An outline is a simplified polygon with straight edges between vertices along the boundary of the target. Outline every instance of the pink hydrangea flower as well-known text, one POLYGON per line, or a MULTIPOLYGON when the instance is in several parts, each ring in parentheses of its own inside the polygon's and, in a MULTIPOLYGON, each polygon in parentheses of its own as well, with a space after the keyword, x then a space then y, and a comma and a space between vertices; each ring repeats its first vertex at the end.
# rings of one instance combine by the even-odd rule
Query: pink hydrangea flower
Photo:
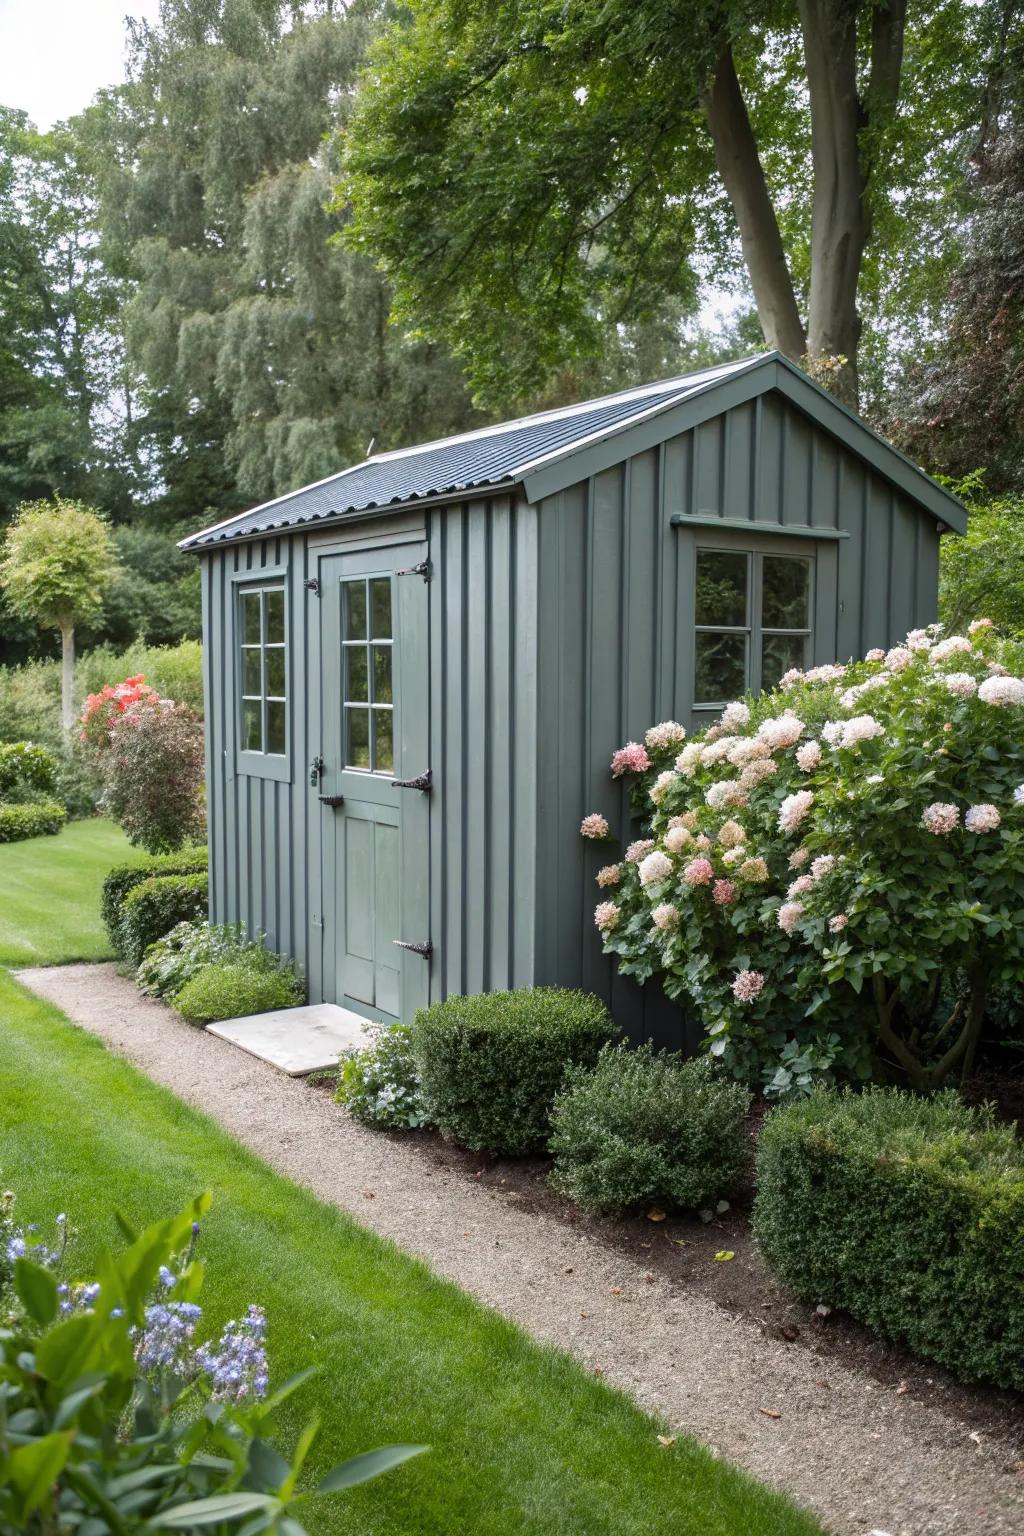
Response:
POLYGON ((876 738, 884 733, 884 728, 879 721, 869 714, 864 714, 853 718, 845 724, 840 741, 840 745, 845 748, 851 748, 862 742, 876 738))
POLYGON ((750 970, 741 970, 735 977, 732 984, 732 992, 735 1000, 740 1003, 752 1003, 758 998, 765 984, 765 978, 763 973, 750 970))
POLYGON ((677 780, 677 773, 667 770, 659 774, 649 792, 650 798, 655 804, 659 804, 677 780))
POLYGON ((597 873, 596 880, 599 887, 606 888, 619 885, 621 878, 621 873, 619 865, 613 864, 602 867, 597 873))
POLYGON ((913 663, 913 652, 905 646, 897 646, 889 650, 885 655, 885 665, 890 671, 898 673, 903 671, 913 663))
POLYGON ((788 934, 792 934, 798 926, 804 911, 804 904, 797 900, 790 900, 779 907, 777 914, 777 921, 778 927, 788 934))
POLYGON ((796 760, 798 765, 803 772, 808 773, 815 771, 820 765, 822 758, 822 751, 820 743, 815 739, 810 739, 799 746, 796 753, 796 760))
POLYGON ((730 807, 741 808, 747 804, 747 795, 741 782, 736 780, 724 780, 711 785, 704 796, 708 806, 715 810, 722 810, 730 807))
POLYGON ((821 735, 824 741, 830 746, 837 746, 841 740, 845 726, 843 722, 835 721, 826 721, 821 728, 821 735))
POLYGON ((883 648, 879 647, 873 647, 866 652, 865 656, 865 660, 871 662, 883 661, 885 657, 885 652, 883 648))
POLYGON ((714 903, 720 906, 728 906, 736 900, 737 893, 735 884, 731 880, 721 878, 714 881, 712 895, 714 903))
POLYGON ((728 704, 721 715, 721 724, 731 729, 748 724, 750 719, 750 709, 743 701, 737 700, 728 704))
POLYGON ((846 676, 847 669, 843 664, 825 663, 809 669, 804 676, 805 681, 813 684, 838 681, 846 676))
POLYGON ((746 837, 745 829, 736 821, 731 819, 724 822, 718 831, 718 841, 724 848, 731 849, 743 843, 746 837))
POLYGON ((686 737, 686 729, 676 721, 666 721, 655 725, 648 729, 645 735, 645 745, 653 750, 663 750, 677 743, 682 743, 686 737))
POLYGON ((584 817, 580 826, 580 835, 586 839, 595 840, 607 840, 610 835, 610 828, 607 820, 601 813, 591 813, 584 817))
POLYGON ((756 737, 746 737, 739 740, 728 752, 727 759, 733 766, 742 767, 754 760, 765 760, 770 758, 771 750, 767 743, 756 737))
POLYGON ((739 879, 750 884, 762 883, 769 879, 769 870, 765 858, 758 856, 754 856, 744 860, 737 871, 739 879))
POLYGON ((814 793, 808 790, 802 790, 785 797, 779 808, 777 825, 780 831, 787 834, 794 832, 799 828, 809 813, 815 798, 814 793))
POLYGON ((722 735, 711 741, 707 739, 710 735, 709 731, 705 737, 706 743, 701 750, 700 759, 702 766, 713 766, 725 759, 741 738, 729 734, 722 735))
POLYGON ((730 868, 744 860, 747 857, 745 845, 740 844, 733 847, 727 848, 722 856, 723 863, 730 868))
POLYGON ((981 683, 977 695, 983 702, 998 707, 1018 707, 1024 704, 1024 680, 1010 676, 993 675, 981 683))
POLYGON ((811 874, 806 874, 799 877, 790 884, 786 893, 788 901, 793 901, 808 892, 814 887, 815 881, 811 874))
POLYGON ((983 803, 971 807, 967 810, 964 820, 966 830, 972 833, 985 833, 997 830, 1001 824, 1001 815, 996 806, 988 803, 983 803))
POLYGON ((609 933, 617 926, 620 915, 620 908, 613 902, 607 901, 597 905, 594 914, 595 926, 603 933, 609 933))
POLYGON ((931 649, 932 641, 926 629, 918 628, 910 631, 907 636, 906 643, 908 648, 913 652, 926 652, 931 649))
POLYGON ((677 854, 693 840, 692 833, 686 828, 682 826, 670 826, 664 835, 664 844, 670 853, 677 854))
POLYGON ((973 636, 983 631, 993 627, 993 621, 989 618, 984 617, 972 621, 968 626, 968 635, 973 636))
POLYGON ((810 857, 810 850, 802 846, 793 851, 788 860, 788 865, 790 869, 797 869, 802 867, 807 862, 810 857))
POLYGON ((652 920, 656 928, 664 932, 669 931, 678 925, 680 915, 678 909, 670 903, 664 903, 655 907, 652 912, 652 920))
POLYGON ((836 865, 836 857, 830 854, 822 854, 813 859, 810 872, 812 880, 816 882, 827 876, 836 865))
POLYGON ((651 839, 636 840, 628 846, 625 855, 626 862, 638 864, 643 858, 648 853, 655 847, 655 841, 651 839))
POLYGON ((787 713, 778 718, 765 720, 758 729, 758 737, 767 744, 772 751, 785 749, 795 744, 803 733, 805 723, 793 714, 787 713))
POLYGON ((661 883, 670 877, 673 868, 671 860, 661 850, 654 850, 646 855, 641 861, 638 867, 639 878, 641 885, 646 886, 661 883))
POLYGON ((691 777, 701 762, 703 748, 700 742, 690 742, 683 749, 676 759, 675 764, 676 771, 687 777, 691 777))
POLYGON ((783 689, 790 687, 803 680, 804 676, 802 669, 798 668, 791 668, 786 671, 779 680, 779 687, 783 689))
POLYGON ((763 760, 755 760, 747 763, 741 770, 739 781, 741 788, 748 790, 753 789, 778 773, 778 764, 770 757, 763 760))
POLYGON ((954 696, 964 698, 973 696, 978 690, 978 685, 974 677, 967 673, 949 673, 943 679, 943 683, 948 692, 954 696))
POLYGON ((702 856, 689 862, 683 869, 682 876, 685 883, 691 887, 706 886, 711 882, 714 872, 712 862, 702 856))
POLYGON ((847 925, 849 920, 847 914, 843 913, 833 915, 829 920, 828 925, 830 933, 836 934, 842 931, 847 925))
POLYGON ((710 837, 705 833, 701 833, 695 839, 695 845, 700 851, 705 852, 711 849, 713 845, 710 837))
POLYGON ((922 813, 922 825, 933 835, 944 836, 953 831, 959 824, 960 813, 958 807, 953 803, 934 802, 927 806, 922 813))
POLYGON ((628 773, 640 774, 651 768, 651 760, 644 746, 638 743, 631 741, 613 754, 611 762, 611 772, 613 777, 620 777, 628 773))
POLYGON ((929 658, 930 664, 937 665, 956 654, 969 653, 973 650, 970 640, 966 637, 954 635, 941 640, 932 648, 929 658))

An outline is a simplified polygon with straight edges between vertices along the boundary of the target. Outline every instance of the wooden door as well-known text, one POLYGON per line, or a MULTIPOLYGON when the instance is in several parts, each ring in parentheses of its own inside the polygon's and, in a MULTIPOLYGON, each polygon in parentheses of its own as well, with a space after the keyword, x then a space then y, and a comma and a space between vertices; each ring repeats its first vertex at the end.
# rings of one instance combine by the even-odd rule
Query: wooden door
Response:
POLYGON ((423 573, 411 569, 427 561, 425 544, 405 544, 388 548, 322 556, 320 563, 323 741, 319 793, 323 821, 324 989, 335 1001, 371 1018, 408 1021, 429 994, 429 789, 401 784, 413 779, 429 787, 428 735, 428 584, 423 573))

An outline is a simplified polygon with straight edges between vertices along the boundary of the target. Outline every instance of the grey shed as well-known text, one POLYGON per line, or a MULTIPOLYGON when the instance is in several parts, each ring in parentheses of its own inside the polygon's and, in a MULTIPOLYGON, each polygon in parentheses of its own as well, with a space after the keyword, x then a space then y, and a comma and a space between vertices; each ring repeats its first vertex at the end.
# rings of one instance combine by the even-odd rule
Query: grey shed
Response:
POLYGON ((202 560, 211 919, 245 923, 304 966, 311 1000, 337 1001, 372 1019, 410 1019, 416 1007, 447 995, 538 984, 579 985, 603 994, 632 1035, 685 1046, 688 1025, 656 990, 618 979, 593 927, 595 869, 615 852, 580 840, 582 815, 602 810, 623 839, 631 834, 625 787, 609 777, 610 752, 664 718, 699 727, 735 695, 773 683, 788 668, 853 657, 936 618, 940 533, 967 526, 962 504, 775 352, 410 449, 383 454, 185 539, 202 560))

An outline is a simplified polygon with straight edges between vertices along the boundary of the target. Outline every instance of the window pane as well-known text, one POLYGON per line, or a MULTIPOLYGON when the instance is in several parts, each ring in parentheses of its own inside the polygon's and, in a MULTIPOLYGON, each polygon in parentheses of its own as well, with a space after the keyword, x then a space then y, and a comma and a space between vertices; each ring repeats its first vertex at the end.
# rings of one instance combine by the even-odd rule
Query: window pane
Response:
POLYGON ((764 556, 762 571, 762 625, 770 629, 803 629, 809 627, 809 586, 810 562, 802 559, 774 556, 764 556))
POLYGON ((346 648, 347 668, 345 697, 347 701, 363 702, 368 700, 367 665, 367 652, 364 646, 351 646, 346 648))
POLYGON ((258 752, 263 751, 261 721, 262 703, 258 700, 248 700, 243 702, 242 726, 242 750, 258 752))
POLYGON ((373 650, 374 680, 374 702, 392 704, 392 646, 376 646, 373 650))
POLYGON ((242 694, 259 697, 262 691, 261 674, 261 653, 259 649, 247 649, 242 651, 242 694))
POLYGON ((273 754, 284 755, 286 750, 286 713, 287 707, 285 701, 272 701, 267 703, 267 752, 273 754))
POLYGON ((243 643, 258 645, 261 641, 260 618, 261 594, 257 592, 245 592, 241 594, 242 636, 243 643))
POLYGON ((695 703, 723 703, 742 695, 746 689, 746 657, 747 639, 746 635, 699 632, 695 635, 696 653, 695 703))
POLYGON ((695 621, 698 625, 731 626, 744 626, 747 622, 747 584, 748 558, 744 553, 702 550, 697 553, 695 621))
POLYGON ((773 688, 778 682, 784 673, 794 668, 803 668, 805 661, 805 643, 804 637, 764 635, 762 639, 762 665, 761 688, 767 690, 773 688))
POLYGON ((374 710, 375 734, 375 771, 380 772, 393 772, 394 767, 393 750, 393 711, 389 709, 374 710))
POLYGON ((285 600, 283 588, 265 591, 264 597, 266 606, 266 621, 267 629, 265 641, 272 644, 283 643, 285 639, 285 600))
POLYGON ((266 651, 266 692, 268 696, 282 698, 286 695, 285 647, 280 647, 269 647, 266 651))
POLYGON ((361 580, 344 583, 346 615, 346 638, 351 639, 365 639, 367 632, 366 597, 366 583, 361 580))
POLYGON ((370 584, 372 608, 372 632, 374 639, 392 638, 391 594, 391 581, 388 576, 372 580, 370 584))
POLYGON ((348 727, 347 764, 354 767, 366 769, 370 767, 369 738, 369 710, 361 708, 347 710, 348 727))

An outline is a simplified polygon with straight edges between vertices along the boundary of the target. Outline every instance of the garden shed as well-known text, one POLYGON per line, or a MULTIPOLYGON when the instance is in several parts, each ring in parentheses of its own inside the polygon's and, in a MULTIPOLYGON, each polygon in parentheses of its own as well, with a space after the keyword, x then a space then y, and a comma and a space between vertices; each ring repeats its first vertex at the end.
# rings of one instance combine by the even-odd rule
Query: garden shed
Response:
POLYGON ((593 927, 594 873, 611 851, 580 840, 581 815, 600 810, 628 837, 627 791, 608 774, 611 751, 663 718, 699 728, 738 693, 772 685, 787 668, 858 656, 936 618, 940 534, 967 526, 962 504, 783 357, 773 352, 409 449, 388 452, 193 535, 182 544, 202 557, 211 920, 244 922, 305 967, 311 1001, 336 1001, 374 1019, 410 1018, 416 1007, 446 995, 536 984, 580 985, 604 994, 633 1034, 680 1045, 681 1015, 654 991, 617 978, 593 927))

